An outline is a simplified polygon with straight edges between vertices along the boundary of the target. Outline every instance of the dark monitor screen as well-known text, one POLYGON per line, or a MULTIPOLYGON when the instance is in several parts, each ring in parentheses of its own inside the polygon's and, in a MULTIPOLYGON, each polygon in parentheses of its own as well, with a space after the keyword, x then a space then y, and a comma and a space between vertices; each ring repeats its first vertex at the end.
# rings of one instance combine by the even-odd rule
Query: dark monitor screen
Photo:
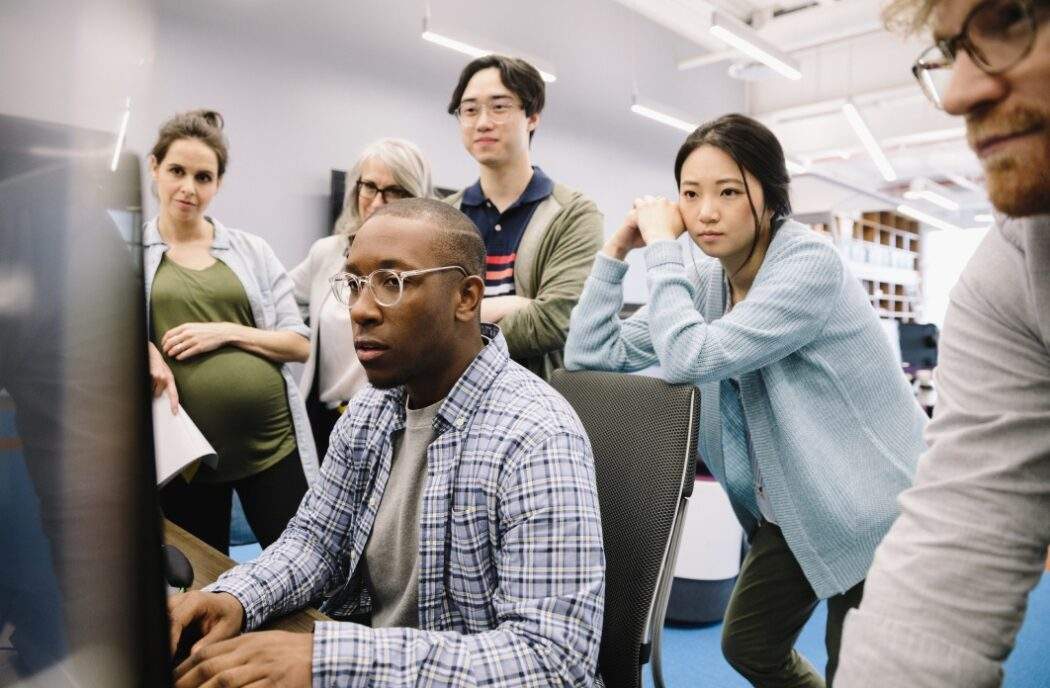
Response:
POLYGON ((901 355, 905 369, 911 373, 920 370, 933 370, 937 364, 939 332, 937 326, 933 324, 901 323, 899 327, 899 335, 901 355))
POLYGON ((0 115, 0 542, 0 686, 161 686, 170 684, 159 525, 150 419, 141 262, 141 193, 137 158, 126 153, 113 161, 114 135, 0 115))

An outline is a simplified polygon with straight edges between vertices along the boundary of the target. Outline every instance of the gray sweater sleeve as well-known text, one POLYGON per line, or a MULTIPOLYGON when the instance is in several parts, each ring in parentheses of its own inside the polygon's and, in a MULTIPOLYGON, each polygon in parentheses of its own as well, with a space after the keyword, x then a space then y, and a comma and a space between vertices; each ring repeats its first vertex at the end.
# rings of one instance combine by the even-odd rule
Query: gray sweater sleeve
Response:
POLYGON ((915 486, 900 495, 901 515, 879 548, 867 579, 862 606, 847 617, 836 686, 996 687, 1002 682, 1002 667, 1022 623, 1027 595, 1042 577, 1050 535, 1050 301, 1050 229, 1027 220, 1022 225, 992 230, 953 290, 940 344, 939 365, 935 374, 939 398, 935 419, 927 429, 928 452, 919 461, 915 486))

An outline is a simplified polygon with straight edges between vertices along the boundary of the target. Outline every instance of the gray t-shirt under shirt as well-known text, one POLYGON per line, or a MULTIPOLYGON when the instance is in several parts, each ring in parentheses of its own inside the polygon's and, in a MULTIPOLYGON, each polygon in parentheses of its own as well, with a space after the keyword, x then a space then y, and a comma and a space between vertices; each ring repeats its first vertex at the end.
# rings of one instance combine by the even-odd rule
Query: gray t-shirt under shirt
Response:
POLYGON ((419 535, 421 500, 427 474, 427 449, 435 436, 434 422, 443 399, 422 409, 406 409, 406 428, 394 437, 391 470, 364 553, 363 570, 364 580, 372 599, 372 627, 418 627, 419 535))

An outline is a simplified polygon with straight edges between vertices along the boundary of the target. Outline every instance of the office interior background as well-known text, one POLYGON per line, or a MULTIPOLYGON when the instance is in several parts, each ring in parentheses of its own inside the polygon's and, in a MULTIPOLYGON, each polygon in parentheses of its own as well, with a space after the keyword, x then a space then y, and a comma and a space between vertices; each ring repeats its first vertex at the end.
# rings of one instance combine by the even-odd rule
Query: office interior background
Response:
MULTIPOLYGON (((462 149, 455 120, 445 112, 451 88, 468 55, 424 39, 425 35, 526 57, 554 76, 533 148, 534 160, 596 201, 611 233, 639 194, 675 195, 672 165, 675 151, 692 125, 727 112, 746 112, 772 127, 795 164, 792 203, 797 214, 831 214, 830 226, 882 302, 883 310, 913 314, 917 321, 941 322, 949 286, 992 221, 978 162, 966 146, 961 122, 929 106, 908 70, 924 43, 887 33, 878 17, 878 3, 855 0, 727 0, 715 2, 664 0, 538 0, 534 3, 399 0, 373 5, 356 2, 201 1, 95 2, 8 4, 2 34, 7 53, 33 59, 6 59, 2 68, 6 114, 55 120, 106 131, 117 130, 129 109, 125 147, 144 156, 164 118, 190 107, 207 106, 224 113, 231 150, 231 167, 212 211, 268 240, 287 266, 298 262, 315 239, 329 232, 330 171, 347 168, 363 145, 382 136, 401 136, 418 143, 432 161, 436 185, 456 189, 474 181, 474 163, 462 149), (850 245, 854 222, 864 213, 885 212, 888 227, 918 222, 921 240, 899 242, 917 256, 850 245), (751 22, 759 46, 775 50, 801 78, 789 78, 724 42, 710 30, 716 16, 751 22), (48 4, 65 7, 58 21, 48 4)), ((628 280, 627 301, 643 302, 647 293, 640 268, 628 280)))
MULTIPOLYGON (((476 165, 463 149, 455 119, 445 112, 450 93, 471 49, 523 56, 549 75, 546 106, 532 145, 533 160, 558 180, 589 195, 604 213, 606 236, 614 232, 637 195, 676 196, 672 164, 679 144, 696 124, 728 112, 744 112, 767 124, 784 144, 792 174, 792 202, 796 216, 836 243, 896 342, 900 325, 942 324, 950 288, 993 222, 979 163, 966 144, 962 122, 933 108, 914 82, 909 67, 925 46, 923 36, 908 40, 885 30, 872 0, 488 0, 390 0, 381 3, 350 0, 91 0, 83 2, 43 0, 0 4, 0 115, 104 132, 116 140, 115 162, 138 157, 145 219, 157 210, 144 161, 160 123, 176 112, 206 106, 224 114, 231 160, 212 213, 267 240, 287 268, 298 263, 314 241, 331 231, 332 172, 347 169, 367 142, 390 135, 416 142, 432 162, 435 185, 456 190, 475 181, 476 165)), ((667 636, 664 661, 668 685, 745 685, 719 657, 717 625, 675 625, 667 636)), ((1008 687, 1050 684, 1050 595, 1043 584, 1032 597, 1028 621, 1006 673, 1008 687)), ((644 304, 647 294, 641 253, 634 252, 626 289, 627 302, 644 304)), ((819 613, 803 635, 807 655, 819 662, 823 648, 819 613)), ((0 308, 13 308, 13 299, 0 295, 0 308)), ((62 151, 40 149, 39 156, 62 156, 62 151)))

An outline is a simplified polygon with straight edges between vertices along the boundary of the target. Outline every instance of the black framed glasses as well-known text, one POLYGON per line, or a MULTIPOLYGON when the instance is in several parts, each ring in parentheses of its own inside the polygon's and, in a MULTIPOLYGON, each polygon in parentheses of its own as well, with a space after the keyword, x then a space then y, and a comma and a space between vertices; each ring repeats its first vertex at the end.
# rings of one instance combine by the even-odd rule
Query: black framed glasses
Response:
POLYGON ((521 106, 509 99, 505 98, 485 103, 481 103, 472 101, 463 103, 453 112, 461 124, 472 124, 480 117, 483 112, 487 111, 490 120, 497 123, 501 123, 505 121, 516 111, 523 108, 521 106))
POLYGON ((382 195, 383 203, 387 203, 412 197, 412 194, 403 188, 395 185, 386 187, 380 187, 370 181, 359 179, 356 183, 356 187, 358 196, 367 200, 372 200, 378 195, 382 195))
POLYGON ((987 74, 994 75, 1005 72, 1026 57, 1034 45, 1037 30, 1036 4, 1043 4, 1046 0, 985 0, 974 7, 966 17, 959 33, 952 37, 941 39, 921 54, 912 67, 912 72, 927 96, 937 108, 943 108, 943 99, 950 81, 955 60, 959 50, 965 50, 975 65, 987 74))
POLYGON ((398 271, 390 269, 378 269, 363 277, 347 272, 338 273, 329 279, 332 292, 339 303, 350 307, 354 305, 366 287, 370 289, 377 304, 384 307, 392 307, 397 305, 403 297, 405 280, 431 273, 448 270, 459 270, 466 276, 467 272, 463 267, 456 265, 406 271, 398 271))

